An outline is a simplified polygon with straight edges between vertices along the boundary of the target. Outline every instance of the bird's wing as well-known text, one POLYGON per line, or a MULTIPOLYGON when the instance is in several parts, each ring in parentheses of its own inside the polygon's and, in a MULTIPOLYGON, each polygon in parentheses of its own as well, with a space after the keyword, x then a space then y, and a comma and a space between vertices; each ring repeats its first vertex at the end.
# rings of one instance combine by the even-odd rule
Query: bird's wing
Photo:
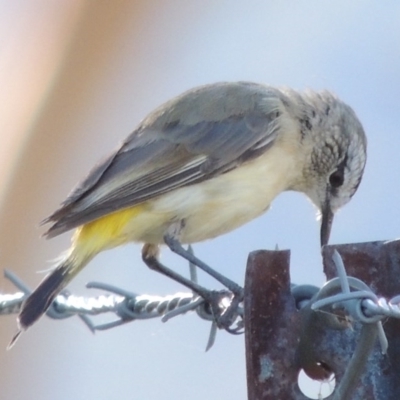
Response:
POLYGON ((258 85, 244 84, 223 84, 214 96, 215 84, 185 94, 159 108, 153 113, 108 157, 94 168, 88 175, 73 191, 55 212, 43 222, 54 222, 45 235, 52 237, 115 211, 138 204, 161 195, 177 188, 197 183, 224 173, 265 152, 277 137, 282 104, 276 92, 263 86, 261 93, 258 85), (234 103, 228 96, 235 96, 234 103))

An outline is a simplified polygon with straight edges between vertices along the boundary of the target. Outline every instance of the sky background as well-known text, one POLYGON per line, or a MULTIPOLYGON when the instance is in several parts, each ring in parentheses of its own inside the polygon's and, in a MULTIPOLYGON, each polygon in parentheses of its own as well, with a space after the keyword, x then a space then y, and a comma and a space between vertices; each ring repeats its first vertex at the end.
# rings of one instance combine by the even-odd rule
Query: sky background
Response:
MULTIPOLYGON (((92 165, 132 131, 141 119, 156 106, 187 89, 211 82, 246 80, 299 89, 329 89, 353 107, 362 122, 368 138, 368 159, 363 181, 352 201, 336 215, 330 243, 345 243, 392 239, 399 237, 400 113, 400 2, 392 1, 242 1, 203 0, 145 1, 112 1, 0 0, 0 240, 0 266, 15 271, 29 286, 37 285, 53 260, 69 245, 70 233, 49 241, 40 238, 39 220, 51 213, 92 165)), ((185 315, 164 324, 159 320, 136 322, 93 336, 77 318, 55 321, 44 318, 23 336, 12 351, 6 352, 5 348, 16 329, 15 316, 3 317, 0 332, 0 386, 3 399, 147 399, 246 399, 244 337, 219 332, 214 348, 205 354, 209 325, 194 315, 185 315)), ((194 246, 198 256, 238 283, 243 283, 247 255, 253 249, 291 249, 291 276, 293 282, 320 285, 324 282, 319 249, 319 228, 313 206, 304 196, 296 193, 285 193, 277 198, 267 214, 232 233, 194 246)), ((99 255, 69 286, 75 294, 95 294, 84 287, 89 280, 107 282, 133 292, 164 295, 185 289, 148 270, 141 262, 139 245, 129 245, 99 255)), ((185 273, 186 264, 164 249, 162 256, 165 263, 185 273)), ((0 279, 0 291, 8 293, 16 290, 4 279, 0 279)), ((218 288, 210 278, 200 275, 201 283, 218 288)))

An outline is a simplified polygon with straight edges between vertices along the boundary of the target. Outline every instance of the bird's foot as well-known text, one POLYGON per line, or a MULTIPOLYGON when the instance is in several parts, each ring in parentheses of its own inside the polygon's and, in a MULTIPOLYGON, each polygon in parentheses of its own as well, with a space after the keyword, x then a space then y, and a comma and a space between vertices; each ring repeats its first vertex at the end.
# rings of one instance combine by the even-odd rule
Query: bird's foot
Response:
MULTIPOLYGON (((147 244, 142 248, 142 259, 149 268, 163 274, 185 286, 204 299, 206 303, 205 311, 212 315, 212 317, 220 329, 224 329, 231 333, 237 333, 241 327, 232 327, 236 320, 243 315, 241 304, 243 300, 243 288, 229 280, 233 285, 230 285, 233 289, 219 291, 213 290, 209 290, 195 282, 179 274, 162 264, 158 258, 158 246, 147 244)), ((187 254, 192 254, 189 250, 187 254)))
POLYGON ((238 322, 235 327, 233 327, 238 318, 243 318, 243 308, 240 303, 244 300, 232 294, 232 292, 224 290, 218 291, 213 290, 211 291, 206 289, 203 293, 199 294, 205 301, 205 310, 210 315, 219 329, 223 329, 233 334, 241 333, 242 327, 238 322))

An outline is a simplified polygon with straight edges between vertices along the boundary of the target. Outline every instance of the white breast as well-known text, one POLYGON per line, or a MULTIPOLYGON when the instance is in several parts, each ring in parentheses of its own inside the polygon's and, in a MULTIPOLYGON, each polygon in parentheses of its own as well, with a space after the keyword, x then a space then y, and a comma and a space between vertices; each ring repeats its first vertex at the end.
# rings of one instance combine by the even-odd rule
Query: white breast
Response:
POLYGON ((261 156, 229 172, 204 182, 175 190, 148 202, 148 210, 135 218, 129 226, 129 235, 132 240, 153 243, 162 243, 164 233, 171 222, 184 219, 186 223, 181 239, 182 243, 193 243, 212 238, 232 230, 248 222, 257 217, 267 210, 272 200, 280 193, 288 188, 299 173, 293 154, 287 146, 275 144, 271 149, 261 156))

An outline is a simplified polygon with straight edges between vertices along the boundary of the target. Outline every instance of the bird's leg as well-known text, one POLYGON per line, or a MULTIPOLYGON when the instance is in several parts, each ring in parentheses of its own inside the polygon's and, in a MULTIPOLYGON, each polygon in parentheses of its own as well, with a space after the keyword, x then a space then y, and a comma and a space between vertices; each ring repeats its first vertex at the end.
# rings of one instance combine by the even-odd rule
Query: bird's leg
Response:
POLYGON ((243 288, 228 278, 218 272, 199 259, 191 252, 185 249, 180 242, 179 239, 182 229, 184 229, 184 222, 183 220, 172 224, 164 236, 164 241, 166 245, 170 248, 170 250, 179 255, 196 266, 202 270, 206 273, 214 278, 227 288, 228 290, 232 292, 235 297, 239 297, 243 301, 243 288))
MULTIPOLYGON (((171 225, 164 236, 164 242, 170 249, 170 250, 179 255, 214 278, 222 284, 231 292, 233 296, 229 305, 223 314, 214 312, 222 309, 221 308, 220 303, 221 295, 217 296, 219 292, 209 291, 201 293, 192 288, 197 293, 205 299, 210 305, 215 316, 216 315, 220 317, 216 318, 217 325, 231 332, 230 327, 236 318, 239 304, 243 301, 244 293, 244 289, 231 280, 216 271, 199 259, 191 252, 188 250, 184 249, 179 240, 183 228, 185 223, 183 219, 181 221, 171 224, 171 225)), ((183 277, 179 276, 178 282, 182 282, 183 277)), ((188 287, 192 286, 192 282, 190 286, 186 284, 188 287)), ((165 271, 159 271, 165 273, 165 271)))
POLYGON ((178 282, 187 287, 200 296, 210 305, 213 314, 216 318, 219 325, 228 330, 231 324, 231 320, 228 321, 226 317, 222 322, 220 316, 224 309, 221 304, 221 300, 226 297, 226 293, 219 291, 211 291, 200 285, 188 279, 168 268, 159 261, 159 246, 152 244, 145 244, 142 249, 142 259, 149 268, 162 274, 178 282))

